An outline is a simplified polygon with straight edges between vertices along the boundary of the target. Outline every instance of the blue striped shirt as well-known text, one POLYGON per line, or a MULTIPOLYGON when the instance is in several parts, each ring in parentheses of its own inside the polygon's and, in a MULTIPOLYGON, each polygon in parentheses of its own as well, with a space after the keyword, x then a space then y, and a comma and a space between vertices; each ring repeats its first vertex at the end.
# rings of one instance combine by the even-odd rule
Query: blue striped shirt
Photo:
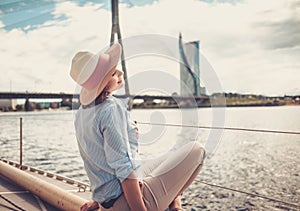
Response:
POLYGON ((131 172, 136 168, 134 161, 135 154, 138 148, 136 133, 136 126, 131 123, 129 113, 127 110, 127 103, 119 99, 109 95, 106 100, 102 103, 93 107, 84 109, 80 107, 75 116, 75 124, 76 136, 80 153, 84 162, 84 166, 91 184, 92 196, 93 200, 101 203, 107 200, 118 197, 122 192, 121 182, 128 177, 131 172))

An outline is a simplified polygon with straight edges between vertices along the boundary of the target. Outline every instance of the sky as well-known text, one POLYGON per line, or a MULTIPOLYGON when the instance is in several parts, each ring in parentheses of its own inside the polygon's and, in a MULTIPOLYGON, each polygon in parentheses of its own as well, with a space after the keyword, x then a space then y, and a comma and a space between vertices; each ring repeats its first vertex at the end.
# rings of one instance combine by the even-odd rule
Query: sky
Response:
MULTIPOLYGON (((131 42, 135 41, 134 37, 142 37, 146 39, 149 34, 165 38, 176 40, 181 32, 185 42, 200 40, 200 53, 210 64, 224 92, 234 92, 248 94, 259 94, 273 96, 300 95, 300 0, 165 0, 124 0, 119 3, 120 26, 123 39, 131 42)), ((109 44, 111 28, 110 0, 76 0, 72 1, 36 0, 1 0, 0 5, 0 55, 1 61, 0 92, 13 91, 46 92, 62 92, 71 93, 78 92, 78 88, 69 75, 71 60, 78 51, 88 51, 96 53, 103 50, 109 44)), ((175 78, 173 86, 175 92, 179 87, 179 66, 178 62, 160 55, 145 55, 142 48, 140 55, 126 60, 128 73, 131 92, 135 94, 139 92, 135 83, 144 72, 156 70, 169 74, 175 78)), ((205 86, 210 83, 201 78, 201 83, 205 86)), ((200 66, 201 73, 205 74, 204 67, 200 66)), ((124 48, 125 55, 129 50, 124 48)), ((136 44, 136 48, 144 46, 136 44)), ((210 89, 210 94, 216 90, 210 89)))

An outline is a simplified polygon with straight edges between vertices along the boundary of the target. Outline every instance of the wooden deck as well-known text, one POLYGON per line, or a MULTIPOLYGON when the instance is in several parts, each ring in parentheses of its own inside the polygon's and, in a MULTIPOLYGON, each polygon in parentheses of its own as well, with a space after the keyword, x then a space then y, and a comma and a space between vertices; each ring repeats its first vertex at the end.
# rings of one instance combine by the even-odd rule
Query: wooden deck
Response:
MULTIPOLYGON (((17 185, 4 176, 0 173, 0 211, 12 210, 45 211, 55 211, 59 210, 23 188, 17 185)), ((27 166, 23 166, 23 171, 46 182, 50 184, 58 187, 74 194, 82 198, 87 199, 91 199, 91 193, 87 184, 82 183, 62 176, 61 175, 57 175, 27 166)), ((10 161, 0 160, 0 162, 5 162, 17 168, 18 164, 10 161)))

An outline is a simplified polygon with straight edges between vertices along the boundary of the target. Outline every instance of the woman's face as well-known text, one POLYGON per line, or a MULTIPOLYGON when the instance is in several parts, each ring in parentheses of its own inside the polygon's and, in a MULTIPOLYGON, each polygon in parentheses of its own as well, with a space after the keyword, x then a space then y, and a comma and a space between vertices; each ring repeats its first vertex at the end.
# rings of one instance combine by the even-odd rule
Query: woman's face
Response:
POLYGON ((123 71, 119 70, 115 68, 115 71, 113 72, 111 80, 108 82, 107 87, 107 91, 110 93, 116 90, 121 88, 123 85, 124 84, 123 79, 123 71))

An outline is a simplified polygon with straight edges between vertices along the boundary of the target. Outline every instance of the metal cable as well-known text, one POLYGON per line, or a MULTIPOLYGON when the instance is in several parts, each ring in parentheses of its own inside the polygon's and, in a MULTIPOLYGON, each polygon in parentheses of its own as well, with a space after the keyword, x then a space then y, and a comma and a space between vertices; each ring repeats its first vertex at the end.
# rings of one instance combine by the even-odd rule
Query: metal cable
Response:
POLYGON ((300 132, 296 131, 287 131, 277 130, 259 129, 241 128, 229 127, 225 127, 207 126, 187 125, 176 124, 164 123, 157 123, 141 122, 137 121, 138 124, 153 125, 165 126, 184 127, 196 128, 207 129, 214 129, 227 130, 244 131, 253 132, 272 133, 284 134, 295 135, 300 135, 300 132))
MULTIPOLYGON (((273 133, 285 134, 294 135, 300 135, 300 132, 294 131, 286 131, 276 130, 256 129, 241 128, 227 127, 221 127, 203 126, 185 125, 164 123, 166 124, 158 123, 140 122, 136 122, 140 124, 153 125, 165 126, 184 127, 198 128, 205 129, 219 129, 230 130, 243 131, 254 132, 273 133)), ((295 204, 277 199, 266 196, 260 194, 256 194, 244 191, 226 187, 224 186, 209 183, 204 181, 196 180, 194 181, 197 181, 203 184, 228 190, 245 194, 261 198, 280 203, 290 206, 298 208, 300 208, 300 205, 295 204)))
POLYGON ((0 206, 5 208, 9 210, 17 211, 19 211, 15 209, 7 206, 1 203, 0 202, 0 206))
POLYGON ((4 199, 6 201, 10 204, 12 205, 18 209, 22 211, 27 211, 25 210, 10 200, 5 197, 1 195, 0 194, 0 198, 4 199))
MULTIPOLYGON (((138 124, 153 125, 165 126, 182 127, 200 128, 203 129, 216 129, 242 131, 254 132, 273 133, 285 134, 294 135, 300 135, 300 132, 296 131, 285 131, 277 130, 257 129, 242 128, 226 127, 221 127, 205 126, 185 125, 178 124, 162 123, 157 123, 141 122, 137 122, 138 124)), ((265 195, 257 194, 252 193, 227 187, 219 185, 209 183, 205 181, 195 180, 200 183, 214 187, 217 187, 223 189, 241 193, 248 195, 265 199, 279 203, 280 203, 293 207, 300 208, 300 205, 295 204, 266 196, 265 195)), ((73 154, 73 153, 53 148, 53 149, 64 152, 68 153, 73 154)), ((4 198, 4 197, 0 195, 0 197, 4 198)), ((52 119, 48 119, 46 120, 50 120, 52 119)), ((21 210, 23 210, 22 207, 21 210)))
MULTIPOLYGON (((244 194, 256 197, 265 199, 276 202, 280 203, 297 208, 300 208, 300 205, 296 204, 295 204, 278 199, 269 197, 264 195, 258 194, 256 194, 240 190, 219 185, 209 183, 205 181, 195 180, 196 181, 203 184, 214 187, 217 187, 222 189, 229 190, 234 192, 238 192, 244 194)), ((200 195, 199 193, 198 196, 200 195)))

